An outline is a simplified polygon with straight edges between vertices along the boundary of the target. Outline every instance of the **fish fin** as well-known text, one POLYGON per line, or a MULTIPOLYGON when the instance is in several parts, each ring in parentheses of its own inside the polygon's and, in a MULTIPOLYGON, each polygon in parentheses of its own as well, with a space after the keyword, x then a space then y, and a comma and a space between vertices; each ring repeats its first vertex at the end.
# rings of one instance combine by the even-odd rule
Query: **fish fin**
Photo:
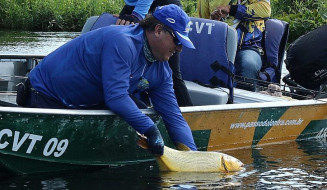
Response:
POLYGON ((138 146, 139 146, 144 149, 148 149, 148 145, 146 140, 146 136, 143 135, 137 132, 136 132, 139 138, 139 140, 137 142, 138 146))
POLYGON ((148 145, 145 139, 139 139, 137 142, 138 146, 139 146, 144 149, 148 149, 148 145))
POLYGON ((176 143, 176 146, 177 150, 184 151, 191 151, 191 149, 184 144, 182 143, 176 143))

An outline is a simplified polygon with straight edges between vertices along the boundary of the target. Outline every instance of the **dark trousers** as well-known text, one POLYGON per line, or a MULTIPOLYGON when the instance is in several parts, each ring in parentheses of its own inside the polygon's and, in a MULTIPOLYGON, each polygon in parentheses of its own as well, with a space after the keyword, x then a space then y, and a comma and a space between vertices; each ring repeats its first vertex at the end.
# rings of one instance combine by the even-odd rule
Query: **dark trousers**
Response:
MULTIPOLYGON (((36 108, 40 108, 61 109, 68 109, 70 108, 59 101, 42 93, 35 90, 31 85, 29 79, 27 79, 24 83, 25 88, 26 86, 26 90, 25 92, 21 89, 17 91, 17 98, 23 98, 25 99, 21 101, 17 101, 18 105, 25 107, 36 108)), ((105 110, 109 108, 104 104, 106 103, 101 103, 97 105, 90 107, 82 107, 79 109, 96 110, 105 110)), ((140 109, 144 109, 148 108, 146 104, 143 101, 139 100, 132 95, 130 95, 136 104, 140 109)))
POLYGON ((36 108, 44 108, 61 109, 65 109, 69 108, 59 101, 35 90, 32 86, 29 79, 27 79, 24 83, 20 85, 17 91, 17 97, 16 102, 17 100, 18 105, 25 107, 36 108))
MULTIPOLYGON (((43 94, 34 90, 29 90, 27 94, 27 99, 26 103, 24 107, 39 108, 62 109, 74 109, 65 105, 59 101, 53 98, 43 94)), ((104 103, 95 106, 89 107, 82 107, 78 109, 93 110, 104 110, 108 109, 104 103)))
POLYGON ((27 99, 26 103, 24 107, 39 108, 43 108, 60 109, 66 109, 69 108, 64 105, 51 98, 44 95, 38 92, 33 91, 29 91, 27 94, 27 99))
MULTIPOLYGON (((71 108, 67 106, 63 104, 63 103, 56 99, 48 96, 34 89, 31 84, 28 78, 24 83, 19 85, 17 92, 17 97, 16 101, 18 105, 25 107, 35 108, 39 108, 60 109, 69 109, 71 108)), ((90 107, 81 107, 80 109, 96 110, 103 109, 108 109, 104 103, 103 103, 98 104, 98 105, 90 107)))

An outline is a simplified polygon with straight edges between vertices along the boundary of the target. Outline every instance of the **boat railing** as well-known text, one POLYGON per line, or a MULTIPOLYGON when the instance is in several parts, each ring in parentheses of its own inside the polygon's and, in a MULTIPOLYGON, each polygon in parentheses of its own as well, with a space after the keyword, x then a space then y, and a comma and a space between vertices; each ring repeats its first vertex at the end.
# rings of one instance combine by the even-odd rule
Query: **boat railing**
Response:
POLYGON ((46 55, 28 55, 20 54, 22 55, 16 54, 0 54, 0 92, 9 92, 16 91, 16 85, 20 82, 24 81, 28 74, 46 55))
POLYGON ((0 63, 3 62, 17 62, 25 64, 27 68, 31 69, 35 67, 39 60, 43 59, 46 55, 22 55, 0 54, 0 63))

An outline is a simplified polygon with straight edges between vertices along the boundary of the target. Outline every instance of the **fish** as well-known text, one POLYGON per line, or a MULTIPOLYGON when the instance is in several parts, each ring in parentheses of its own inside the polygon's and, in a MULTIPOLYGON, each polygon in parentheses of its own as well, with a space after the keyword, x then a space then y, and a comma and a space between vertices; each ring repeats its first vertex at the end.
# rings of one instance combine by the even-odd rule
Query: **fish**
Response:
MULTIPOLYGON (((224 153, 213 151, 191 151, 187 146, 182 144, 177 144, 178 150, 165 146, 164 147, 164 152, 162 156, 155 155, 156 160, 158 164, 160 171, 169 172, 216 172, 220 173, 239 172, 245 170, 244 165, 240 160, 232 156, 228 155, 224 153)), ((138 142, 139 146, 147 150, 147 143, 145 139, 141 138, 138 142)))

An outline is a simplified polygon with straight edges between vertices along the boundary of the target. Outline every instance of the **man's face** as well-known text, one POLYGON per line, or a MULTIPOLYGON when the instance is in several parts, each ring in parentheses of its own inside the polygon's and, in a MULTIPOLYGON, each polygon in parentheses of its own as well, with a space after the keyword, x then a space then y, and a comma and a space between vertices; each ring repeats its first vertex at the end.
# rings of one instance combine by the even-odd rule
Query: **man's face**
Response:
POLYGON ((159 61, 168 61, 171 56, 176 52, 181 52, 182 48, 182 46, 174 35, 169 29, 169 31, 164 27, 163 26, 158 24, 155 29, 155 33, 156 39, 154 43, 154 44, 151 45, 152 52, 155 58, 159 61))

